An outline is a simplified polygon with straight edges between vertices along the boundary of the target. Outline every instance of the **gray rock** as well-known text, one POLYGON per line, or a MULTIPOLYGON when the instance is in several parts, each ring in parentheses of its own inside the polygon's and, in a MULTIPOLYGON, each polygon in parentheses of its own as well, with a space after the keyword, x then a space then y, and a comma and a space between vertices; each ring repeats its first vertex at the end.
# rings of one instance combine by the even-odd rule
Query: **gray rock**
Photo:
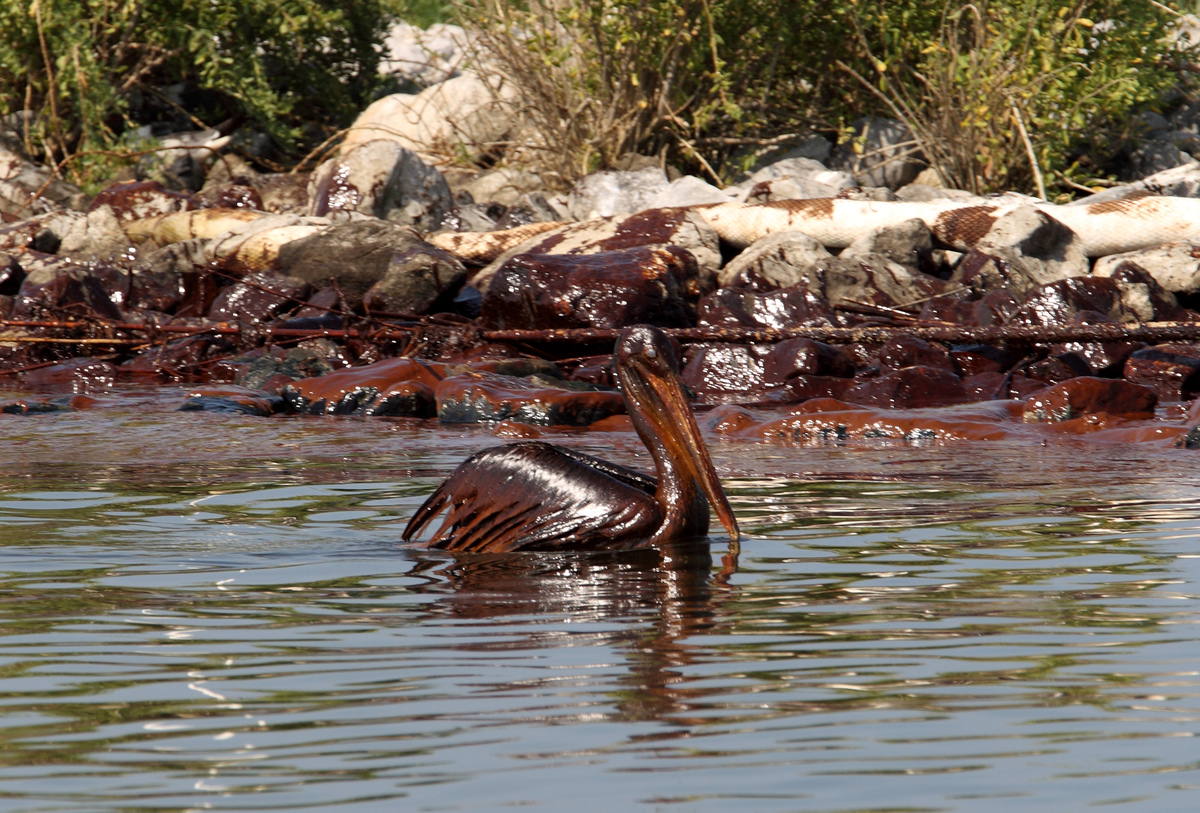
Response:
POLYGON ((59 234, 60 242, 58 253, 81 261, 112 261, 132 256, 132 244, 122 227, 112 206, 100 206, 88 212, 84 217, 76 219, 69 228, 59 234))
POLYGON ((1129 164, 1123 175, 1128 180, 1136 180, 1184 165, 1197 163, 1196 159, 1181 150, 1174 142, 1160 139, 1151 139, 1142 142, 1129 156, 1129 164))
POLYGON ((1044 284, 1089 274, 1089 264, 1080 240, 1074 232, 1035 207, 1023 206, 1002 215, 955 269, 952 279, 982 292, 1006 288, 1019 297, 1044 284))
POLYGON ((322 216, 337 210, 357 211, 402 225, 410 225, 427 230, 436 229, 453 204, 450 189, 440 172, 424 163, 416 153, 390 140, 374 140, 362 144, 345 154, 325 162, 313 174, 308 187, 309 213, 322 216))
POLYGON ((55 177, 49 168, 37 164, 27 158, 18 144, 10 137, 0 138, 0 212, 17 217, 27 217, 65 208, 80 210, 86 208, 88 196, 78 187, 55 177))
POLYGON ((422 243, 392 258, 382 279, 373 285, 363 298, 364 309, 369 312, 423 315, 429 312, 434 304, 460 288, 466 279, 467 271, 459 261, 447 252, 425 243, 422 243))
POLYGON ((745 176, 738 179, 739 183, 755 173, 770 165, 796 158, 810 159, 823 164, 828 160, 834 145, 826 138, 817 134, 809 134, 800 138, 798 143, 794 142, 760 150, 754 163, 747 171, 745 176))
POLYGON ((579 180, 572 189, 569 196, 569 208, 574 219, 583 221, 597 218, 629 215, 651 208, 655 198, 670 185, 665 172, 657 166, 640 170, 595 172, 579 180))
POLYGON ((843 190, 838 187, 808 179, 786 178, 779 178, 741 187, 729 187, 737 190, 736 201, 746 203, 761 203, 773 201, 836 197, 843 190))
POLYGON ((1066 205, 1082 205, 1122 199, 1137 195, 1151 194, 1156 195, 1186 197, 1200 197, 1200 163, 1187 163, 1144 178, 1141 180, 1108 189, 1087 197, 1081 198, 1066 205))
POLYGON ((413 229, 378 220, 365 220, 356 222, 336 224, 324 231, 286 244, 280 250, 276 266, 278 273, 298 278, 318 288, 335 283, 341 291, 348 307, 358 309, 366 293, 387 274, 394 257, 426 245, 413 229))
POLYGON ((915 273, 923 271, 931 266, 933 250, 933 239, 929 229, 924 222, 918 219, 912 219, 896 226, 881 228, 861 237, 841 252, 840 257, 855 257, 870 254, 881 255, 904 266, 911 272, 915 273))
POLYGON ((1174 294, 1192 294, 1200 292, 1200 245, 1189 242, 1178 242, 1146 249, 1103 257, 1096 261, 1093 271, 1094 276, 1113 277, 1122 266, 1131 262, 1143 269, 1165 290, 1174 294))
POLYGON ((786 231, 772 234, 752 244, 717 273, 718 287, 741 287, 762 291, 790 287, 815 276, 832 265, 833 256, 818 242, 801 231, 786 231))
POLYGON ((711 290, 715 284, 715 276, 722 263, 719 235, 694 211, 653 209, 623 218, 605 218, 569 224, 534 236, 500 255, 471 279, 471 285, 485 292, 493 274, 509 259, 519 254, 591 254, 603 251, 616 251, 642 246, 671 245, 686 249, 695 258, 699 271, 699 288, 703 291, 711 290))
POLYGON ((508 206, 513 204, 525 194, 541 189, 544 185, 541 178, 536 174, 520 168, 510 166, 483 172, 460 186, 454 187, 469 193, 474 201, 482 203, 493 202, 508 206))
POLYGON ((837 146, 830 160, 830 167, 852 173, 860 186, 869 187, 885 186, 894 190, 911 183, 927 164, 920 156, 911 133, 902 122, 874 117, 867 117, 854 122, 855 136, 851 142, 837 146))
POLYGON ((915 181, 896 191, 896 199, 901 201, 914 202, 926 202, 938 200, 961 200, 976 199, 981 201, 985 200, 964 190, 950 189, 924 184, 915 181))
POLYGON ((764 166, 750 175, 748 179, 739 184, 739 187, 788 178, 798 181, 810 181, 830 186, 838 190, 850 188, 856 185, 854 178, 847 172, 832 170, 819 161, 803 157, 790 157, 764 166))
POLYGON ((694 176, 683 176, 673 181, 651 199, 648 208, 658 208, 731 202, 734 196, 694 176))
POLYGON ((496 224, 496 229, 505 229, 537 222, 553 222, 569 219, 569 214, 559 210, 542 192, 532 192, 523 195, 514 202, 496 224))
POLYGON ((948 287, 943 280, 921 273, 913 271, 881 254, 863 254, 856 256, 835 258, 830 268, 824 275, 823 285, 816 289, 811 280, 809 286, 823 295, 835 308, 843 303, 873 305, 895 308, 906 308, 941 294, 948 287))
MULTIPOLYGON (((159 138, 159 146, 169 149, 147 153, 139 158, 136 167, 136 174, 139 180, 152 180, 160 182, 169 189, 199 191, 204 184, 207 167, 213 163, 219 150, 229 143, 231 137, 222 135, 214 128, 198 131, 171 133, 159 138)), ((148 125, 136 131, 136 135, 142 138, 152 137, 152 126, 148 125)))

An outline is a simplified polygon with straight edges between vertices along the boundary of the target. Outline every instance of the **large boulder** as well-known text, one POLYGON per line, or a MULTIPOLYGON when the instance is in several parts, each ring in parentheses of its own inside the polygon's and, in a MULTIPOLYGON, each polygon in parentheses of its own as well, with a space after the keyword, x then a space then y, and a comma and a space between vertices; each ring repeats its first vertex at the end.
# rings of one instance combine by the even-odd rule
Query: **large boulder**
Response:
POLYGON ((462 265, 446 253, 424 242, 413 229, 378 220, 365 220, 336 224, 321 232, 286 244, 280 249, 276 267, 279 272, 302 280, 317 288, 336 284, 351 309, 362 308, 365 299, 373 301, 376 309, 391 312, 424 313, 437 299, 461 284, 466 272, 462 265))
POLYGON ((358 212, 403 225, 410 225, 430 231, 439 227, 446 213, 453 205, 450 188, 440 172, 422 161, 417 153, 392 140, 377 139, 359 145, 320 165, 310 180, 308 191, 310 214, 322 216, 338 210, 358 212))
POLYGON ((340 156, 346 157, 361 146, 374 140, 386 140, 412 151, 431 162, 460 157, 476 158, 506 139, 513 125, 511 100, 516 91, 511 84, 496 80, 486 80, 471 72, 433 84, 417 94, 393 94, 379 99, 364 110, 354 122, 340 148, 340 156))
POLYGON ((673 327, 692 325, 695 295, 688 296, 698 274, 694 258, 684 250, 668 245, 582 255, 517 255, 499 268, 483 296, 481 319, 486 327, 501 329, 588 328, 617 328, 639 323, 673 327))

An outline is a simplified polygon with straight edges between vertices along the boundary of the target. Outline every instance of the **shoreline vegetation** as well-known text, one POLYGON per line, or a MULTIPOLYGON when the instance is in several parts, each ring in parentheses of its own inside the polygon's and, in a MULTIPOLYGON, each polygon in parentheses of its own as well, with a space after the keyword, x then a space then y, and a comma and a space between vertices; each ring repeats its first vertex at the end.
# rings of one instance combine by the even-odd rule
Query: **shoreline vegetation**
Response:
POLYGON ((550 0, 546 2, 402 0, 237 0, 215 4, 175 4, 137 0, 37 0, 0 8, 0 117, 27 154, 92 194, 158 144, 159 131, 218 128, 236 151, 262 171, 292 170, 317 147, 329 148, 371 100, 406 88, 378 69, 389 26, 401 19, 420 24, 454 21, 473 33, 471 60, 498 72, 516 91, 519 137, 469 156, 449 154, 447 162, 530 166, 564 188, 590 172, 618 167, 633 152, 714 182, 729 182, 769 153, 815 132, 861 152, 853 122, 871 114, 903 121, 912 137, 903 147, 919 157, 950 187, 981 193, 1015 191, 1064 200, 1110 183, 1125 171, 1151 114, 1189 101, 1196 48, 1187 33, 1187 4, 1150 2, 947 2, 844 0, 550 0))

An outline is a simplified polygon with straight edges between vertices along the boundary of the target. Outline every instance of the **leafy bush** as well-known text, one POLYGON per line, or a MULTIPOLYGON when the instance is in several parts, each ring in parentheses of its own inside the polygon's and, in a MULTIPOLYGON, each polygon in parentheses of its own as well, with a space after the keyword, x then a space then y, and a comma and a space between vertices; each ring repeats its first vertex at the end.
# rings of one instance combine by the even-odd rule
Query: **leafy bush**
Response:
MULTIPOLYGON (((294 148, 303 141, 307 127, 330 131, 348 122, 368 101, 379 80, 377 47, 382 40, 395 0, 223 0, 219 2, 178 2, 174 0, 34 0, 33 4, 0 3, 0 115, 32 110, 34 115, 25 139, 30 150, 53 164, 82 151, 113 149, 122 133, 167 108, 196 125, 216 123, 228 117, 248 118, 267 131, 281 148, 294 148), (180 106, 180 90, 188 95, 180 106)), ((68 167, 79 181, 82 164, 68 167)))
POLYGON ((1129 132, 1131 116, 1177 81, 1178 52, 1169 28, 1174 15, 1161 4, 1107 0, 1001 0, 937 5, 918 0, 562 0, 524 5, 502 0, 462 0, 463 18, 484 28, 483 47, 523 92, 523 118, 533 124, 535 154, 567 180, 613 163, 625 152, 659 155, 726 178, 738 171, 737 149, 747 144, 776 142, 808 128, 846 135, 849 121, 871 112, 906 119, 928 157, 952 183, 974 190, 1033 189, 1038 168, 1054 186, 1069 188, 1098 170, 1129 132))
POLYGON ((1096 175, 1123 145, 1131 130, 1132 114, 1159 99, 1179 81, 1178 66, 1185 45, 1172 40, 1172 15, 1157 4, 1102 0, 1001 0, 948 4, 933 17, 925 3, 888 1, 855 8, 856 34, 871 67, 862 74, 845 67, 864 88, 869 88, 889 111, 907 122, 927 156, 950 184, 976 192, 1016 189, 1024 191, 1067 190, 1096 175), (894 27, 896 16, 916 24, 894 27))

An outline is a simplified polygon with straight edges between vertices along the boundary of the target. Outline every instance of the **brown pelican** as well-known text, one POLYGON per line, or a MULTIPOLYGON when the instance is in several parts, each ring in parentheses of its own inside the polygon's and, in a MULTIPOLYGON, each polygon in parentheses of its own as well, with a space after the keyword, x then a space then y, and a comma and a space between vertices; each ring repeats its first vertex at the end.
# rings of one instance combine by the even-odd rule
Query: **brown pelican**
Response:
POLYGON ((402 535, 408 541, 445 509, 449 510, 427 547, 469 552, 589 550, 623 550, 707 535, 710 503, 730 536, 732 550, 740 538, 739 528, 703 442, 686 397, 672 345, 660 330, 640 325, 620 332, 614 351, 614 361, 627 409, 634 427, 654 458, 657 478, 565 448, 541 442, 524 442, 489 449, 469 457, 449 476, 415 513, 402 535))

